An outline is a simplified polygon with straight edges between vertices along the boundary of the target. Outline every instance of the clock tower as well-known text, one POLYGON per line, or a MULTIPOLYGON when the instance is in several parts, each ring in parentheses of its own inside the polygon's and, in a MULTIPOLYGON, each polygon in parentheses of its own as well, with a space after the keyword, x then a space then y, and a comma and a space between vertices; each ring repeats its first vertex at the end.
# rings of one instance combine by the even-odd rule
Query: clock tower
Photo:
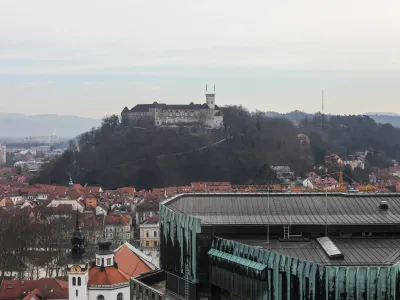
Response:
POLYGON ((76 221, 76 229, 71 239, 71 259, 66 268, 68 276, 69 294, 69 299, 82 300, 88 300, 88 287, 87 289, 88 282, 89 266, 89 262, 85 255, 85 238, 83 233, 80 229, 78 212, 77 210, 76 221))

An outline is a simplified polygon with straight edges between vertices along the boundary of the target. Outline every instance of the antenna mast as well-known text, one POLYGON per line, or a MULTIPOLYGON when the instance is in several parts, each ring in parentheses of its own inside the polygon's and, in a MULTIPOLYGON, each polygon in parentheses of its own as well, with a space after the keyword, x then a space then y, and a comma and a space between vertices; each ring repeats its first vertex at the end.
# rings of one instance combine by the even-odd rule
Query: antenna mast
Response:
POLYGON ((323 116, 324 112, 324 92, 322 89, 322 112, 321 110, 323 116))

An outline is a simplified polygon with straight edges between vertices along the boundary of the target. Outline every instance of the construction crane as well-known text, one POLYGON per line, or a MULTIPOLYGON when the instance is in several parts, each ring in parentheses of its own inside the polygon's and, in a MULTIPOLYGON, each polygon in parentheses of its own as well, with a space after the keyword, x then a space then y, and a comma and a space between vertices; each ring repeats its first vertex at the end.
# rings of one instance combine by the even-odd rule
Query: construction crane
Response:
POLYGON ((344 186, 343 176, 342 167, 339 172, 339 175, 338 190, 342 192, 348 191, 347 190, 344 186))

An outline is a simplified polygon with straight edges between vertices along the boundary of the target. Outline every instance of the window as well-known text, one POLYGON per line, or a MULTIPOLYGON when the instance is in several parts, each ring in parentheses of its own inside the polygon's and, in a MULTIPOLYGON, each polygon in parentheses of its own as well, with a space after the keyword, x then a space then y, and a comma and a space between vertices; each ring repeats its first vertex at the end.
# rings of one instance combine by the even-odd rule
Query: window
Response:
POLYGON ((102 295, 98 295, 97 298, 97 300, 105 300, 104 296, 102 295))
POLYGON ((78 281, 77 279, 78 283, 78 286, 81 286, 81 277, 78 277, 78 281))
POLYGON ((154 241, 154 247, 157 247, 158 246, 158 242, 156 241, 154 241))
POLYGON ((156 237, 157 237, 157 231, 154 231, 153 236, 156 237))
POLYGON ((76 290, 76 297, 78 297, 78 290, 76 290))
POLYGON ((101 259, 97 258, 97 265, 100 265, 100 260, 101 259))
POLYGON ((102 266, 104 266, 104 258, 102 258, 102 266))
POLYGON ((107 265, 111 265, 111 258, 107 258, 107 265))
POLYGON ((76 277, 73 277, 72 280, 72 285, 75 286, 76 284, 76 277))
POLYGON ((146 232, 146 237, 149 237, 149 232, 146 232))
POLYGON ((146 247, 149 247, 149 241, 146 241, 146 247))
POLYGON ((118 293, 117 296, 117 300, 123 300, 123 293, 118 293))

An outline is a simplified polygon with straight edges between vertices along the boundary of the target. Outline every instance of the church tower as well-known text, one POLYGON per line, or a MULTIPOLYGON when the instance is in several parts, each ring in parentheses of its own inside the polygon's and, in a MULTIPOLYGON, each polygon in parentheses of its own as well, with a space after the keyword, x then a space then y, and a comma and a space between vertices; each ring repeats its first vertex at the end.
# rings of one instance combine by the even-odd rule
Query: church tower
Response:
POLYGON ((206 87, 206 103, 210 109, 215 109, 215 83, 214 86, 214 91, 213 93, 209 93, 207 89, 207 84, 206 87))
POLYGON ((85 255, 85 239, 84 235, 80 229, 79 222, 78 212, 77 210, 76 223, 76 229, 72 237, 71 242, 72 246, 71 251, 71 259, 67 266, 66 270, 68 275, 69 295, 69 299, 82 300, 88 300, 88 286, 89 262, 85 255))

